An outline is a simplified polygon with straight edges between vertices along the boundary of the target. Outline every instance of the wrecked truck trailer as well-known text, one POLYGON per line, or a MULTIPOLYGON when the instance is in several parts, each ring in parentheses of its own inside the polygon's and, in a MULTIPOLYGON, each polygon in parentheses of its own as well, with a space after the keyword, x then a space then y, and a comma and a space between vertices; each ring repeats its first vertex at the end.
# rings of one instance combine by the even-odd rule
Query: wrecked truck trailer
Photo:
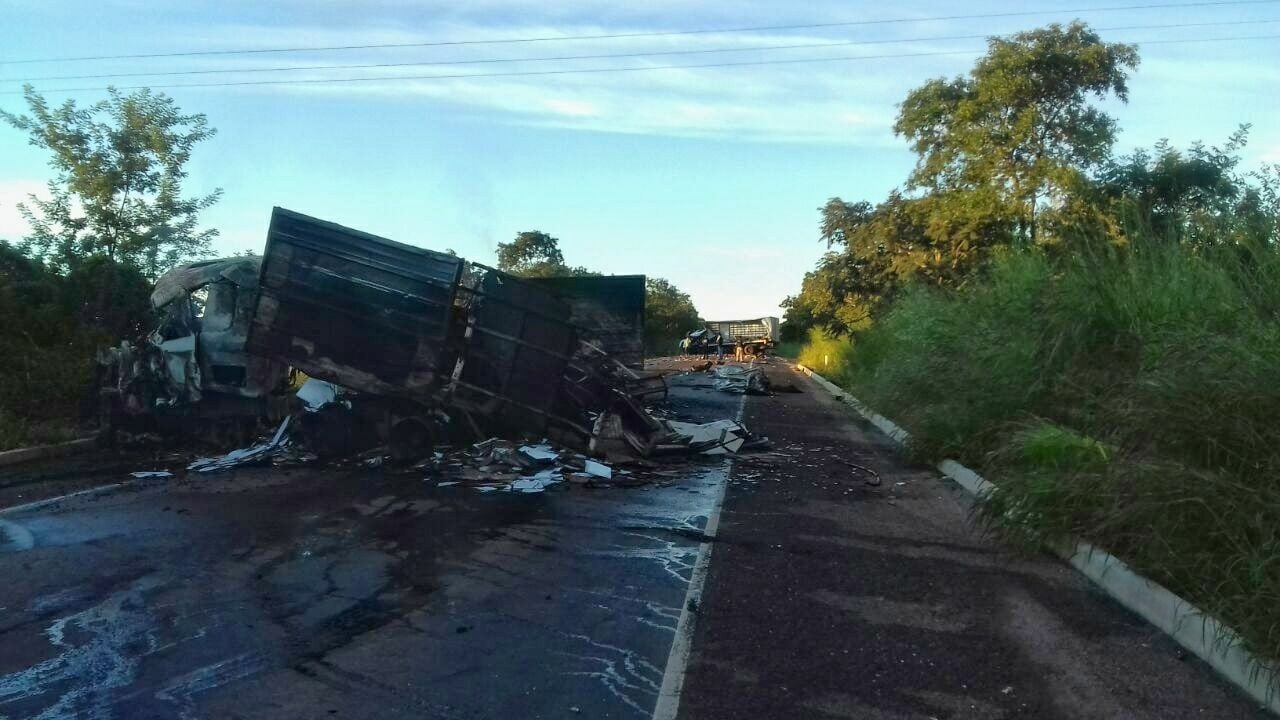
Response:
POLYGON ((247 345, 248 352, 290 365, 313 377, 356 391, 397 454, 419 454, 429 447, 436 430, 446 429, 473 437, 554 434, 578 435, 582 445, 592 429, 584 394, 565 396, 560 389, 579 349, 578 329, 570 323, 571 306, 538 285, 457 257, 387 239, 280 208, 274 209, 260 275, 260 290, 247 345))
POLYGON ((594 276, 557 276, 529 279, 533 283, 548 289, 572 308, 569 322, 577 328, 580 341, 601 351, 626 369, 613 373, 614 379, 621 384, 625 392, 635 398, 666 396, 668 389, 663 373, 644 371, 645 352, 644 331, 646 312, 646 277, 642 275, 594 276))
POLYGON ((288 410, 283 390, 289 369, 279 362, 246 353, 245 341, 257 299, 260 256, 247 256, 186 264, 169 271, 157 281, 150 300, 158 318, 156 329, 138 342, 122 341, 118 346, 98 352, 94 366, 102 440, 108 444, 134 436, 199 435, 217 442, 237 442, 256 433, 261 421, 277 422, 288 410))
POLYGON ((530 282, 547 289, 569 305, 571 310, 569 321, 590 335, 586 339, 607 352, 623 364, 635 370, 642 370, 645 358, 644 343, 644 328, 646 308, 646 277, 642 275, 588 275, 584 276, 557 276, 541 278, 530 278, 530 282))

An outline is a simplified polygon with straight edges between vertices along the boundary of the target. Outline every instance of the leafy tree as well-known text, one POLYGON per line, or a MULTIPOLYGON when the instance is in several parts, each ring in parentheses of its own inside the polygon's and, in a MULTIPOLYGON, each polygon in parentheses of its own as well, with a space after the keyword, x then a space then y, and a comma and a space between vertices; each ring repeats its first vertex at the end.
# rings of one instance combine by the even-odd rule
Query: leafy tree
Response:
POLYGON ((834 334, 843 334, 866 326, 908 283, 919 282, 941 287, 958 287, 987 261, 993 249, 1010 241, 1010 223, 999 201, 988 188, 965 191, 945 191, 911 199, 894 190, 886 200, 873 207, 867 202, 849 203, 833 197, 821 210, 820 234, 831 249, 813 272, 806 274, 799 294, 784 301, 787 322, 796 333, 817 325, 834 334))
POLYGON ((1209 147, 1197 141, 1186 152, 1173 148, 1167 140, 1159 141, 1151 151, 1143 149, 1108 161, 1098 174, 1098 188, 1104 202, 1109 201, 1111 210, 1134 217, 1155 236, 1198 244, 1222 239, 1241 216, 1239 204, 1246 191, 1246 181, 1234 171, 1239 162, 1238 152, 1247 142, 1248 125, 1231 135, 1225 147, 1209 147))
POLYGON ((199 197, 183 197, 182 185, 187 175, 185 167, 196 144, 214 134, 203 114, 183 114, 170 97, 144 90, 125 95, 112 88, 107 99, 82 108, 71 99, 54 108, 28 84, 24 94, 30 115, 20 115, 0 110, 0 119, 29 135, 29 144, 49 150, 56 177, 49 184, 50 199, 31 198, 19 207, 33 230, 20 244, 21 251, 59 271, 72 270, 94 256, 103 256, 109 261, 136 265, 152 278, 182 260, 206 255, 216 229, 198 230, 198 213, 218 201, 221 190, 199 197))
POLYGON ((660 278, 647 278, 646 283, 646 317, 644 331, 646 349, 652 352, 669 352, 686 333, 697 328, 701 323, 698 313, 689 295, 681 291, 666 279, 660 278))
POLYGON ((910 92, 901 107, 894 131, 907 138, 920 158, 910 180, 912 187, 933 191, 996 188, 1002 201, 1010 205, 1022 238, 1036 240, 1036 211, 1042 200, 1057 199, 1081 172, 1103 163, 1115 139, 1116 121, 1089 102, 1112 95, 1126 102, 1128 72, 1139 64, 1135 46, 1105 42, 1084 23, 1077 21, 1065 27, 1059 24, 988 41, 988 51, 965 77, 935 79, 910 92))
POLYGON ((558 244, 558 239, 543 232, 534 230, 518 233, 515 239, 509 243, 499 243, 497 247, 497 266, 499 270, 523 277, 545 277, 570 274, 558 244))

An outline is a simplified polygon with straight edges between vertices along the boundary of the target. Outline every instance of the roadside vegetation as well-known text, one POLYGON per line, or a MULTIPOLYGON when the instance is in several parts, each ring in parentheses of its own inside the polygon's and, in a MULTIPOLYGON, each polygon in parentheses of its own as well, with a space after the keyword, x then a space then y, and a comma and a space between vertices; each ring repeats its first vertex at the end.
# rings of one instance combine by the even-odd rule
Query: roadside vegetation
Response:
POLYGON ((169 97, 143 90, 126 95, 112 90, 106 100, 83 107, 70 100, 53 107, 28 85, 25 95, 27 114, 0 111, 0 121, 27 135, 30 144, 48 151, 53 176, 43 197, 32 196, 19 207, 32 229, 24 238, 0 238, 0 367, 0 450, 68 439, 78 435, 94 404, 88 390, 94 352, 119 340, 138 338, 150 325, 149 289, 153 279, 174 264, 206 255, 215 230, 198 228, 198 213, 218 200, 219 192, 188 198, 181 190, 192 148, 214 133, 202 115, 184 115, 169 97))
POLYGON ((919 163, 903 189, 877 205, 832 199, 822 210, 821 238, 832 248, 788 305, 787 328, 808 338, 799 358, 912 432, 912 451, 926 459, 955 458, 983 470, 999 489, 982 503, 982 517, 995 532, 1031 546, 1078 537, 1094 542, 1240 631, 1244 643, 1270 663, 1280 658, 1280 397, 1280 167, 1239 168, 1247 127, 1219 146, 1157 147, 1120 156, 1111 152, 1116 125, 1092 101, 1126 95, 1126 78, 1138 65, 1136 48, 1106 43, 1085 26, 1073 23, 995 41, 967 77, 933 81, 907 95, 896 127, 918 153, 919 163))

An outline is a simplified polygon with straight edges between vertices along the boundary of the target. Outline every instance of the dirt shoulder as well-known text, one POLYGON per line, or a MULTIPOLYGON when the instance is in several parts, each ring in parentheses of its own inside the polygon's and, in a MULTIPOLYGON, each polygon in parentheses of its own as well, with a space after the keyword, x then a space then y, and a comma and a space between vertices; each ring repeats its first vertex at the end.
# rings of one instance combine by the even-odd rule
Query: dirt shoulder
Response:
POLYGON ((805 392, 750 399, 746 425, 774 440, 778 455, 736 460, 724 506, 680 707, 681 718, 1026 718, 1260 718, 1269 717, 1152 627, 1108 599, 1058 561, 1010 554, 972 527, 967 496, 930 470, 903 464, 883 437, 859 425, 844 407, 778 360, 765 366, 779 382, 793 383, 805 392), (878 472, 883 482, 874 487, 852 463, 878 472))

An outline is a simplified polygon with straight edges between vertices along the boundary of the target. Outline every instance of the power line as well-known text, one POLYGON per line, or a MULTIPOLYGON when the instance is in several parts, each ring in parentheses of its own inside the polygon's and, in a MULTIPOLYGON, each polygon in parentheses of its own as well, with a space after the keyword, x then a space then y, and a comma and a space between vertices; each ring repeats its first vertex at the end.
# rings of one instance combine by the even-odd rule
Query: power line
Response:
MULTIPOLYGON (((328 78, 238 81, 227 82, 124 86, 113 89, 124 90, 235 87, 252 86, 272 86, 414 80, 431 80, 543 76, 715 68, 884 59, 893 59, 982 54, 982 49, 967 50, 812 58, 782 59, 696 64, 564 69, 489 73, 469 73, 444 75, 388 76, 365 76, 350 78, 328 78)), ((1191 43, 1234 42, 1270 39, 1280 39, 1280 34, 1267 35, 1139 41, 1139 45, 1191 43)), ((86 92, 107 90, 111 87, 81 87, 77 88, 57 88, 43 91, 47 93, 86 92)), ((0 91, 0 95, 17 95, 23 91, 0 91)))
MULTIPOLYGON (((774 45, 702 49, 509 58, 493 58, 358 64, 311 65, 246 68, 223 68, 192 70, 43 76, 24 78, 0 78, 0 82, 27 82, 145 77, 308 71, 324 70, 440 66, 609 59, 729 53, 890 44, 984 39, 992 36, 988 34, 961 35, 774 45)), ((1260 20, 1250 20, 1118 26, 1094 29, 1100 32, 1138 30, 1270 24, 1280 22, 1280 18, 1260 20)))
POLYGON ((1198 2, 1137 4, 1117 6, 1100 6, 1053 10, 1014 11, 993 13, 922 17, 905 17, 841 22, 635 32, 585 35, 500 38, 426 42, 246 49, 242 50, 202 50, 156 53, 37 58, 0 60, 0 64, 23 64, 179 57, 325 51, 502 44, 619 39, 705 34, 736 33, 883 25, 937 21, 988 19, 1094 12, 1260 5, 1276 4, 1279 0, 1205 0, 1198 2))

